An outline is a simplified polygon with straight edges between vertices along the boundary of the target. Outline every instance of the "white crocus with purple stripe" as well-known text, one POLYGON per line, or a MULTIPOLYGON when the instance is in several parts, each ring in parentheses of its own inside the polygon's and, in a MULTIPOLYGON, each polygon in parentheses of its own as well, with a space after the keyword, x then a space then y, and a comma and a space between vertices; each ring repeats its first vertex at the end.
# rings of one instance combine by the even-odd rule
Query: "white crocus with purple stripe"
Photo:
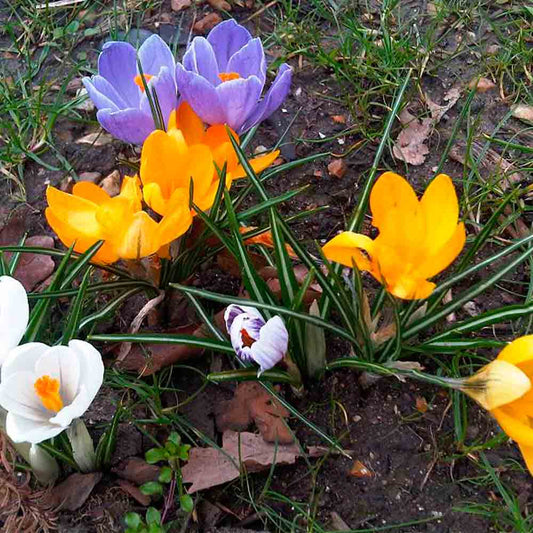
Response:
POLYGON ((281 361, 287 352, 288 344, 288 333, 282 318, 277 315, 266 321, 255 308, 245 306, 229 305, 225 312, 224 317, 232 345, 238 357, 244 362, 255 361, 260 367, 258 376, 281 361))

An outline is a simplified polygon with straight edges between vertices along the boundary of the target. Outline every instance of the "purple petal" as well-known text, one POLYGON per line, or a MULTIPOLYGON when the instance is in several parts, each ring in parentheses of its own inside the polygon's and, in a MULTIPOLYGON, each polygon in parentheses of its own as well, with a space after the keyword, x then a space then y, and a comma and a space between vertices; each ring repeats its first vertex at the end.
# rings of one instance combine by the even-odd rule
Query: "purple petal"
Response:
POLYGON ((138 107, 140 96, 140 91, 134 80, 137 74, 136 56, 136 52, 131 44, 124 42, 111 42, 105 44, 99 57, 98 64, 99 75, 103 77, 113 86, 129 107, 138 107))
POLYGON ((127 143, 142 144, 146 138, 155 128, 151 115, 145 113, 139 109, 130 108, 125 110, 113 111, 106 109, 101 110, 97 112, 97 118, 102 127, 115 137, 127 143))
POLYGON ((292 68, 287 64, 282 64, 275 79, 267 93, 263 99, 241 127, 239 133, 248 130, 264 120, 280 107, 289 92, 292 78, 292 68))
POLYGON ((244 27, 240 25, 232 18, 215 26, 210 32, 207 39, 212 46, 217 60, 218 66, 220 72, 226 72, 228 62, 231 56, 250 41, 252 37, 248 31, 244 27))
MULTIPOLYGON (((148 88, 151 94, 155 90, 161 111, 166 125, 167 126, 171 111, 177 108, 178 100, 173 71, 169 71, 167 67, 162 67, 159 75, 152 78, 148 83, 148 88)), ((144 93, 141 102, 140 107, 143 112, 148 115, 151 115, 151 110, 147 96, 144 93)))
POLYGON ((158 76, 162 67, 167 67, 170 73, 174 73, 176 61, 169 47, 159 36, 154 34, 147 39, 140 47, 138 51, 138 55, 144 74, 149 74, 154 76, 158 76))
POLYGON ((211 45, 204 37, 195 37, 184 55, 182 64, 186 70, 194 72, 203 77, 213 85, 216 86, 222 82, 218 76, 219 71, 215 54, 211 45))
POLYGON ((215 87, 204 78, 196 73, 185 70, 179 62, 176 66, 176 76, 178 88, 181 95, 189 104, 195 112, 205 122, 211 124, 222 124, 226 122, 224 110, 219 101, 215 87))
POLYGON ((263 85, 259 79, 254 75, 246 79, 242 78, 225 82, 218 86, 216 90, 220 104, 224 110, 225 122, 237 132, 257 105, 262 91, 263 85))
POLYGON ((262 44, 260 38, 254 38, 248 42, 245 46, 232 55, 228 62, 226 69, 227 72, 236 72, 243 78, 247 78, 250 76, 257 76, 264 85, 266 78, 266 63, 265 56, 262 44))
POLYGON ((260 312, 256 309, 252 307, 232 304, 225 309, 224 318, 226 326, 228 333, 230 333, 231 327, 234 320, 238 315, 245 314, 250 318, 262 319, 264 325, 264 320, 260 312))
POLYGON ((93 79, 86 77, 81 80, 90 98, 98 109, 109 109, 116 111, 127 106, 112 86, 103 78, 99 76, 95 76, 93 79), (98 78, 103 82, 99 84, 102 89, 97 88, 96 83, 98 78), (119 101, 121 105, 116 102, 119 101))
POLYGON ((284 357, 288 347, 288 333, 283 321, 278 315, 272 318, 261 328, 259 340, 254 343, 251 347, 251 357, 260 367, 259 375, 276 365, 284 357))
POLYGON ((241 332, 244 323, 247 318, 247 314, 243 313, 236 316, 233 321, 230 331, 229 330, 230 336, 231 344, 237 355, 243 362, 247 362, 251 360, 251 356, 250 347, 244 346, 241 332))

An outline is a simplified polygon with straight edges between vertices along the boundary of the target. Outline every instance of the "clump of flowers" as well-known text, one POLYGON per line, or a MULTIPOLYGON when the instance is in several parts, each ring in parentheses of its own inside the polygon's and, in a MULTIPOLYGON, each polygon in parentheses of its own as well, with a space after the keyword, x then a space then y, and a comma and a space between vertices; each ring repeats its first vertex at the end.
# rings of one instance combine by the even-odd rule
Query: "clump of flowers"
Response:
POLYGON ((386 287, 387 291, 399 298, 411 300, 427 298, 433 291, 436 285, 428 280, 449 266, 463 249, 466 237, 464 223, 458 222, 459 207, 456 193, 452 181, 447 175, 441 174, 433 180, 420 200, 411 186, 405 179, 392 172, 386 172, 379 177, 372 190, 370 198, 370 207, 372 214, 372 225, 379 230, 379 235, 374 239, 362 234, 347 231, 336 236, 322 248, 328 259, 350 267, 354 264, 361 270, 366 271, 386 287))

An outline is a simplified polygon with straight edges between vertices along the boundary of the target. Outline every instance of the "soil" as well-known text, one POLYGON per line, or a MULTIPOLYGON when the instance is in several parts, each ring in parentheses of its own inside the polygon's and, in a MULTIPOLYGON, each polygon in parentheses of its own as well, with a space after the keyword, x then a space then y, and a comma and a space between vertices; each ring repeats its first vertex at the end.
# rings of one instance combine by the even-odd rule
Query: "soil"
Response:
MULTIPOLYGON (((386 378, 364 388, 355 372, 344 371, 330 375, 299 396, 287 386, 282 393, 310 420, 338 439, 350 457, 330 452, 314 475, 303 460, 292 466, 277 467, 269 481, 267 472, 248 477, 250 488, 244 489, 240 481, 202 493, 196 519, 189 524, 189 531, 223 531, 223 526, 263 530, 264 523, 242 496, 243 490, 258 496, 268 479, 270 492, 277 492, 297 502, 311 502, 317 520, 333 529, 337 515, 351 528, 372 531, 385 525, 398 532, 470 533, 492 530, 489 521, 457 510, 465 501, 483 503, 500 497, 465 480, 479 475, 477 454, 462 455, 455 441, 453 412, 449 396, 438 389, 386 378), (355 461, 360 461, 370 473, 362 478, 348 475, 355 461), (427 400, 428 410, 423 413, 416 408, 418 397, 427 400), (423 520, 427 522, 394 528, 394 524, 423 520)), ((281 150, 286 160, 304 157, 319 151, 342 154, 362 139, 360 135, 346 135, 318 144, 298 140, 338 135, 356 123, 348 109, 325 99, 344 90, 328 71, 317 69, 304 62, 301 69, 296 58, 291 62, 295 68, 293 91, 281 111, 261 127, 253 145, 272 146, 296 113, 297 117, 281 150), (344 114, 348 124, 337 124, 331 117, 344 114)), ((364 173, 370 168, 379 142, 379 138, 344 157, 348 172, 341 178, 327 175, 330 156, 283 174, 266 185, 273 196, 307 184, 307 191, 279 208, 284 217, 324 205, 330 208, 293 226, 304 242, 324 242, 343 228, 357 200, 364 173)), ((135 157, 135 150, 115 140, 98 148, 75 141, 94 129, 94 114, 81 112, 84 121, 58 120, 52 134, 59 153, 69 161, 75 174, 97 171, 105 176, 118 167, 117 161, 135 157)), ((69 532, 120 531, 124 512, 143 508, 117 487, 115 474, 107 473, 80 511, 59 513, 60 530, 69 532)), ((22 210, 22 227, 31 235, 53 235, 43 216, 46 185, 63 186, 68 176, 64 171, 51 171, 28 159, 23 173, 28 205, 22 207, 13 201, 3 206, 0 215, 3 220, 2 244, 15 243, 9 218, 22 210)), ((406 166, 386 152, 381 165, 405 175, 421 191, 431 176, 464 103, 464 96, 442 119, 429 141, 429 156, 421 167, 406 166)), ((221 439, 214 422, 217 404, 232 396, 233 385, 209 386, 178 412, 193 426, 218 443, 221 439)), ((442 104, 445 92, 458 83, 465 85, 476 73, 475 61, 458 59, 444 63, 438 77, 423 76, 421 89, 442 104)), ((502 480, 519 494, 524 507, 532 503, 529 476, 507 469, 503 461, 511 458, 522 461, 515 445, 505 445, 486 453, 491 463, 502 472, 502 480)), ((475 96, 472 110, 480 114, 479 131, 490 134, 509 109, 496 90, 475 96)), ((129 421, 120 424, 113 466, 132 456, 141 456, 153 444, 129 421)), ((111 418, 118 400, 124 400, 124 391, 105 387, 86 416, 96 438, 111 418)), ((486 441, 499 432, 494 420, 470 403, 465 446, 486 441)), ((210 290, 236 293, 240 282, 212 263, 196 277, 196 283, 210 290)), ((503 281, 501 286, 474 301, 480 311, 521 300, 515 287, 503 281)), ((139 297, 125 304, 116 318, 99 327, 108 332, 126 331, 136 311, 146 302, 139 297)), ((181 402, 202 386, 197 374, 184 369, 171 373, 172 386, 183 391, 181 402)), ((164 1, 162 11, 147 16, 143 28, 156 32, 156 20, 171 21, 158 28, 168 34, 179 18, 164 1)), ((289 423, 304 445, 323 445, 318 435, 294 419, 289 423)), ((203 371, 228 366, 225 358, 213 354, 188 363, 203 371)), ((94 66, 101 38, 85 39, 78 48, 88 52, 88 61, 94 66)), ((44 77, 61 77, 68 67, 51 60, 42 70, 44 77)), ((290 505, 266 498, 275 512, 292 520, 296 511, 290 505)), ((463 176, 463 165, 449 158, 442 170, 455 178, 463 176)), ((329 338, 330 359, 346 354, 344 343, 329 338)), ((415 87, 406 97, 415 112, 422 109, 415 87)), ((268 16, 253 19, 263 34, 270 32, 268 16)), ((525 269, 517 270, 511 280, 524 282, 529 278, 525 269)), ((166 429, 148 425, 143 429, 164 438, 166 429)), ((10 198, 10 186, 7 181, 0 182, 3 198, 10 198)), ((54 165, 58 160, 49 151, 41 156, 44 162, 54 165)), ((183 13, 182 28, 190 25, 192 14, 187 10, 183 13)), ((251 12, 237 8, 233 16, 244 20, 251 12)), ((423 1, 408 4, 423 17, 423 1)), ((177 404, 175 396, 164 397, 169 407, 177 404)), ((451 44, 458 34, 451 33, 446 42, 451 44)), ((141 409, 137 414, 139 418, 151 417, 141 409)), ((458 319, 467 316, 465 311, 458 311, 458 319)), ((502 330, 502 340, 512 332, 502 330)), ((483 221, 491 213, 482 213, 483 221)))

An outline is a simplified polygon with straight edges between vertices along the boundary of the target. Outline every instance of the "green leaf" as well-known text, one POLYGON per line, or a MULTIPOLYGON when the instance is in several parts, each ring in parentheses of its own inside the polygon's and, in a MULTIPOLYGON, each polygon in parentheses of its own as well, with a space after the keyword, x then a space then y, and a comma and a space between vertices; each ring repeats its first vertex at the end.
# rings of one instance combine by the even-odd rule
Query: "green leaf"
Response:
POLYGON ((176 446, 180 446, 181 444, 181 438, 179 434, 175 431, 174 431, 170 433, 167 440, 171 442, 176 446))
POLYGON ((148 495, 161 495, 163 492, 163 487, 159 482, 155 481, 150 481, 140 486, 140 490, 143 494, 148 495))
POLYGON ((239 369, 226 371, 208 374, 206 379, 213 383, 219 383, 237 381, 237 382, 246 381, 261 381, 277 383, 289 383, 295 385, 301 385, 297 380, 288 373, 281 370, 273 369, 263 372, 258 379, 256 368, 243 368, 239 369))
POLYGON ((110 425, 100 438, 96 450, 96 463, 99 469, 107 470, 110 466, 112 455, 116 447, 116 441, 119 423, 120 420, 124 411, 120 405, 116 410, 110 425))
POLYGON ((187 461, 189 458, 189 451, 191 447, 192 446, 188 444, 184 444, 180 446, 178 454, 179 459, 183 461, 187 461))
POLYGON ((146 522, 148 525, 155 524, 159 525, 161 522, 161 514, 157 509, 153 507, 149 507, 146 513, 146 522))
POLYGON ((187 513, 191 513, 193 511, 194 507, 194 502, 191 496, 186 494, 185 494, 180 497, 180 506, 183 511, 187 513))
POLYGON ((134 529, 132 530, 137 530, 142 523, 142 519, 140 515, 137 513, 133 512, 129 512, 125 515, 124 520, 125 522, 128 527, 134 529))
POLYGON ((146 462, 150 464, 154 464, 161 461, 165 461, 168 456, 167 450, 163 448, 153 448, 148 450, 145 454, 145 458, 146 462))
POLYGON ((76 297, 72 305, 63 330, 62 343, 64 345, 68 345, 68 342, 73 339, 76 335, 81 318, 83 309, 83 304, 89 279, 92 272, 92 268, 88 268, 86 271, 76 297))
MULTIPOLYGON (((325 371, 326 361, 326 343, 324 329, 308 323, 305 326, 305 353, 307 360, 306 366, 309 376, 316 379, 320 379, 325 371)), ((320 316, 320 312, 318 304, 315 299, 309 308, 309 314, 315 316, 320 316)))
POLYGON ((168 466, 165 466, 160 469, 158 480, 161 483, 169 483, 172 479, 173 473, 172 469, 168 466))

